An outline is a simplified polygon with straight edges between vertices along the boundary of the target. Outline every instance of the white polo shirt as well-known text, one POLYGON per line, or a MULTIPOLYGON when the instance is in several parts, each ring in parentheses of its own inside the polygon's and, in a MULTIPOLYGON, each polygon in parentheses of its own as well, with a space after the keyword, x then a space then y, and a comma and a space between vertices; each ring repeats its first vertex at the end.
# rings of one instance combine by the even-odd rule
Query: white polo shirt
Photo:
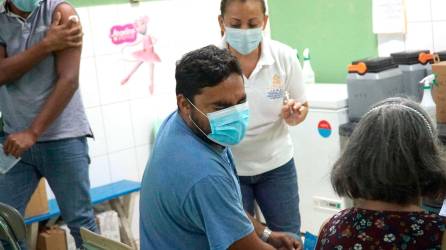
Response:
MULTIPOLYGON (((289 92, 290 98, 302 103, 307 101, 304 89, 301 67, 296 54, 295 50, 286 45, 276 41, 264 38, 261 44, 261 55, 256 67, 249 78, 244 77, 246 92, 250 109, 250 113, 249 124, 246 136, 240 144, 232 147, 232 150, 236 164, 238 175, 243 176, 252 176, 261 174, 275 169, 283 165, 292 159, 294 154, 293 145, 288 130, 288 126, 281 116, 281 111, 285 91, 289 92)), ((223 41, 220 48, 227 48, 227 44, 223 41)))

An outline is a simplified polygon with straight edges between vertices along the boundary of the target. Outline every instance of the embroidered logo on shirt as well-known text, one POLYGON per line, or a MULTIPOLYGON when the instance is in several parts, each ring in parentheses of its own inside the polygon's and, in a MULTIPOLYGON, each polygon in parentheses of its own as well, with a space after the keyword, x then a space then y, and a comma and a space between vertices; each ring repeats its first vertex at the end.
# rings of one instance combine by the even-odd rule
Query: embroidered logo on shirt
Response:
POLYGON ((275 74, 272 79, 272 85, 270 89, 267 92, 266 96, 270 99, 272 100, 283 99, 284 93, 283 86, 283 82, 280 76, 276 74, 275 74))
POLYGON ((283 89, 279 88, 277 89, 270 89, 267 93, 267 97, 272 100, 283 99, 284 92, 283 89))
POLYGON ((282 86, 282 80, 279 75, 275 74, 273 77, 272 82, 272 88, 281 88, 282 86))

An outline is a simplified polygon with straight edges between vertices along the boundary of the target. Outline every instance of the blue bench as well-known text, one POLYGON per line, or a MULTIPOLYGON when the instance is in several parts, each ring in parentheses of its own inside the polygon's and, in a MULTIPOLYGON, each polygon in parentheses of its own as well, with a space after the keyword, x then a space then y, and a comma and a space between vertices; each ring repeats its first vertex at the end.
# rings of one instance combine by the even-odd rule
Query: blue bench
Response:
MULTIPOLYGON (((117 198, 124 197, 131 197, 131 194, 141 191, 141 183, 127 180, 117 182, 90 189, 90 193, 93 206, 99 204, 109 201, 112 201, 115 208, 117 208, 122 224, 126 224, 124 230, 126 234, 127 244, 133 245, 133 237, 129 229, 129 215, 124 213, 125 208, 119 202, 115 202, 117 198)), ((60 210, 55 199, 48 200, 48 213, 33 217, 25 218, 25 224, 30 226, 28 234, 28 238, 30 246, 35 246, 37 238, 38 224, 39 222, 60 216, 60 210)), ((130 206, 132 202, 130 198, 124 206, 127 206, 127 210, 131 210, 130 206)))
MULTIPOLYGON (((90 193, 93 205, 95 205, 127 195, 139 191, 142 185, 138 182, 124 180, 118 182, 94 188, 90 190, 90 193)), ((49 213, 29 218, 25 218, 25 224, 29 225, 30 224, 43 221, 49 219, 60 216, 60 210, 55 199, 48 200, 49 213)))

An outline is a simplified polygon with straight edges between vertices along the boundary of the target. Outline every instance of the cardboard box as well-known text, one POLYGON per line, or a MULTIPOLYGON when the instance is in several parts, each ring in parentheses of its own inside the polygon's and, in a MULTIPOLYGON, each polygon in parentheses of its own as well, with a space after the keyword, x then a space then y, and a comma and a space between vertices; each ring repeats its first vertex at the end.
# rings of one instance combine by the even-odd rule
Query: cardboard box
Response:
POLYGON ((48 213, 49 209, 48 208, 48 200, 45 183, 45 179, 42 178, 39 182, 39 183, 36 189, 27 205, 25 212, 25 217, 27 218, 37 216, 39 215, 48 213))
POLYGON ((57 227, 55 227, 40 233, 38 239, 37 246, 36 250, 65 250, 67 249, 66 240, 66 235, 65 231, 57 227))
POLYGON ((433 87, 432 91, 432 95, 435 103, 436 103, 436 115, 437 123, 443 124, 446 123, 446 62, 442 62, 434 64, 432 66, 433 73, 436 75, 436 83, 433 87))

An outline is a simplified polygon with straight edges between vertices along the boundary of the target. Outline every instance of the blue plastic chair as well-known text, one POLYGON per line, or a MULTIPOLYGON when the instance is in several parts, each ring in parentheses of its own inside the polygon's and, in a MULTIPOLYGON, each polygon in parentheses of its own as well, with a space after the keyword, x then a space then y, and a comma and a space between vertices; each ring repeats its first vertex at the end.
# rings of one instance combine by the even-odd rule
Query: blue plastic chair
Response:
POLYGON ((304 235, 305 239, 304 244, 304 250, 315 250, 317 242, 317 236, 314 235, 308 232, 307 231, 304 235))

